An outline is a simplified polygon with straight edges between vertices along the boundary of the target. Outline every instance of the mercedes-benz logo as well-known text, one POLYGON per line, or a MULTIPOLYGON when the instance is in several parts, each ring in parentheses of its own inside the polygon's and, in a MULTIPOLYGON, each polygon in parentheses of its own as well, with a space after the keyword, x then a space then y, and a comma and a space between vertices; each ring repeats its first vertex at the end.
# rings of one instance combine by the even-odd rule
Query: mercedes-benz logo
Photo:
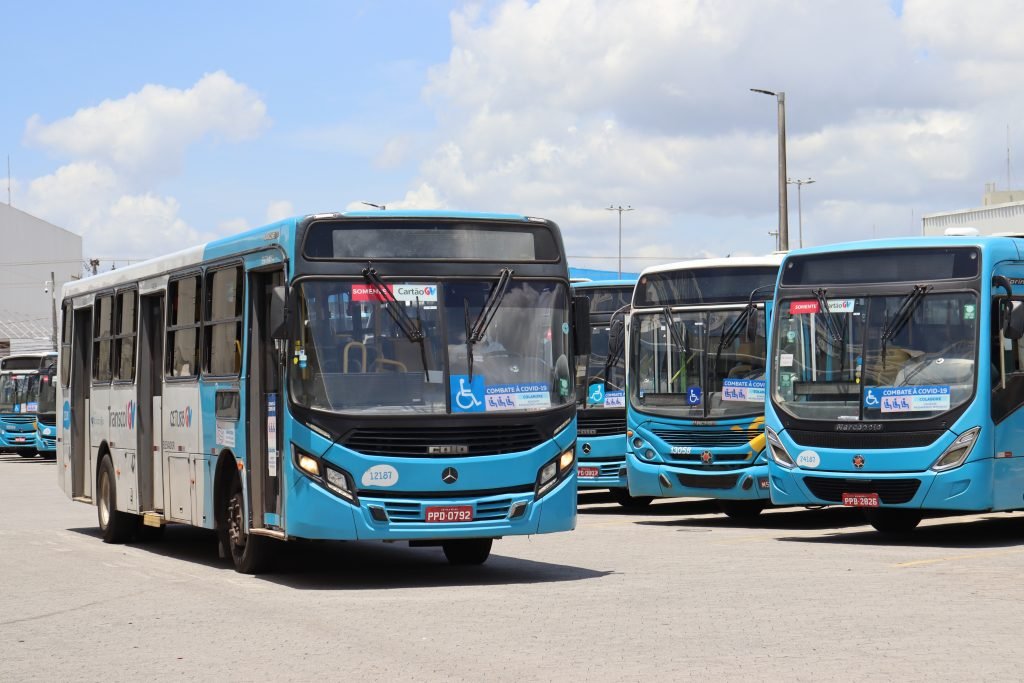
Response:
POLYGON ((441 477, 443 482, 447 484, 452 484, 456 482, 458 478, 458 471, 453 467, 448 467, 443 470, 441 477))

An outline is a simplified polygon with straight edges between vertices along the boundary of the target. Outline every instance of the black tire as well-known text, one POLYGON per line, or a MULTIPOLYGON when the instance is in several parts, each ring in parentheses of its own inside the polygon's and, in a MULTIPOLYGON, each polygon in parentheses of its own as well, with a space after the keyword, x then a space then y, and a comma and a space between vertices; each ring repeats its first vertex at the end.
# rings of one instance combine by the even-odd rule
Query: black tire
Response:
POLYGON ((481 565, 488 559, 494 539, 462 539, 442 542, 442 546, 444 554, 451 565, 481 565))
POLYGON ((864 515, 869 524, 879 532, 886 534, 905 534, 914 530, 923 518, 923 513, 914 509, 892 508, 878 509, 864 510, 864 515))
POLYGON ((650 505, 654 497, 642 496, 631 496, 627 489, 611 489, 610 492, 615 502, 626 509, 643 509, 650 505))
POLYGON ((33 451, 28 451, 22 450, 17 452, 18 455, 23 458, 34 458, 37 456, 37 452, 33 451))
POLYGON ((271 565, 273 554, 273 539, 266 537, 246 533, 246 521, 244 517, 244 500, 240 482, 236 477, 230 495, 224 498, 225 509, 222 516, 225 524, 222 538, 236 571, 245 574, 258 574, 267 571, 271 565))
POLYGON ((138 516, 129 513, 118 511, 116 507, 116 479, 114 469, 109 455, 104 455, 101 460, 99 469, 97 473, 96 496, 98 523, 103 542, 116 544, 128 542, 134 536, 138 522, 138 516))
POLYGON ((758 500, 719 500, 718 505, 721 510, 728 518, 743 521, 747 521, 755 519, 760 515, 767 505, 766 501, 758 500))

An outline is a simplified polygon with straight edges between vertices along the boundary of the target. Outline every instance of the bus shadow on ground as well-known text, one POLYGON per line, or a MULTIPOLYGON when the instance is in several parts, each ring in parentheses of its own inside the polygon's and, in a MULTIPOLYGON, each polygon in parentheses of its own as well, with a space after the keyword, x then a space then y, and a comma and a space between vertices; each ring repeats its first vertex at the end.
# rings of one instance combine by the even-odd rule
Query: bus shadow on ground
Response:
POLYGON ((748 519, 736 519, 728 517, 723 513, 714 501, 707 501, 710 505, 710 509, 701 513, 708 516, 671 520, 638 520, 636 524, 659 526, 671 526, 712 529, 717 528, 736 528, 758 530, 818 530, 862 526, 866 523, 861 511, 853 508, 833 507, 821 509, 793 508, 774 508, 764 511, 761 515, 748 519))
POLYGON ((33 464, 54 465, 56 461, 54 457, 50 457, 46 458, 38 456, 27 457, 23 457, 16 454, 2 453, 0 456, 0 464, 22 463, 29 464, 33 464))
POLYGON ((700 499, 660 499, 647 506, 634 508, 625 507, 616 503, 610 493, 603 492, 581 492, 578 497, 578 510, 579 514, 594 515, 660 516, 699 515, 711 514, 719 512, 719 508, 713 500, 700 499))
MULTIPOLYGON (((614 572, 521 559, 495 553, 481 566, 450 566, 440 547, 410 548, 406 543, 313 541, 293 541, 279 544, 273 568, 255 578, 291 588, 306 590, 355 590, 393 588, 421 588, 556 583, 601 578, 614 572)), ((234 573, 229 560, 218 558, 216 536, 213 531, 180 525, 169 525, 159 541, 129 543, 130 547, 164 557, 234 573)), ((71 530, 101 541, 98 528, 76 528, 71 530)), ((502 541, 495 541, 494 550, 500 550, 502 541)))
POLYGON ((895 534, 880 533, 869 527, 864 530, 842 531, 815 537, 778 537, 780 541, 817 544, 843 544, 891 547, 895 546, 945 548, 994 548, 1020 546, 1024 540, 1024 517, 1019 514, 990 513, 981 518, 950 513, 926 517, 922 525, 907 533, 895 534), (942 519, 941 523, 928 523, 928 520, 942 519))

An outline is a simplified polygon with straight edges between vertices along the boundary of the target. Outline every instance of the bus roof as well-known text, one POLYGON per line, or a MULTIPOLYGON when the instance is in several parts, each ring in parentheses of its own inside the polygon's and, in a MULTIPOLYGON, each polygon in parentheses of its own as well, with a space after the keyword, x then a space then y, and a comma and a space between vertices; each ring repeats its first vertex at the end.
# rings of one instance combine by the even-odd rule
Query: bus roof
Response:
POLYGON ((1006 250, 1020 254, 1024 243, 1021 237, 1004 235, 995 236, 969 235, 945 235, 941 236, 914 236, 854 241, 804 248, 791 251, 786 256, 798 256, 831 253, 838 251, 856 251, 911 248, 974 246, 987 249, 1006 250))
MULTIPOLYGON (((294 236, 295 229, 302 222, 315 219, 348 218, 449 218, 472 220, 490 220, 514 222, 551 223, 546 219, 517 214, 428 210, 374 210, 364 211, 318 213, 295 216, 202 244, 194 246, 114 270, 66 283, 61 296, 65 298, 114 287, 121 283, 141 280, 202 263, 209 258, 211 253, 223 253, 234 244, 252 243, 256 240, 263 244, 278 244, 294 236), (269 236, 276 231, 277 235, 269 236)), ((375 226, 386 229, 391 226, 385 221, 375 226)), ((401 224, 396 220, 395 227, 401 224)))
POLYGON ((642 271, 641 277, 653 273, 681 270, 727 267, 750 267, 777 266, 781 264, 785 253, 775 253, 765 256, 752 256, 711 258, 688 260, 648 267, 642 271))
POLYGON ((629 279, 622 279, 620 280, 603 280, 579 282, 573 282, 571 285, 573 289, 588 289, 614 287, 634 287, 637 280, 629 279))

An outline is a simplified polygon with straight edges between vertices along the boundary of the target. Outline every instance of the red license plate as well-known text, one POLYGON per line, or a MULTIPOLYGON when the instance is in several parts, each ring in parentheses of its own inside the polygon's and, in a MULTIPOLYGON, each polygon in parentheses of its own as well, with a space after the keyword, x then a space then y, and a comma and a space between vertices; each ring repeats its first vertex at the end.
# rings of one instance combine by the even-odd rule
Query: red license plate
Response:
POLYGON ((842 493, 842 503, 844 506, 863 507, 880 507, 880 501, 878 493, 842 493))
POLYGON ((25 442, 25 437, 16 437, 15 440, 17 442, 25 442))
POLYGON ((430 506, 425 509, 425 521, 429 523, 440 523, 467 522, 473 520, 473 506, 469 505, 456 505, 452 506, 430 506))
POLYGON ((578 478, 597 478, 599 475, 599 468, 595 467, 578 467, 578 478))

